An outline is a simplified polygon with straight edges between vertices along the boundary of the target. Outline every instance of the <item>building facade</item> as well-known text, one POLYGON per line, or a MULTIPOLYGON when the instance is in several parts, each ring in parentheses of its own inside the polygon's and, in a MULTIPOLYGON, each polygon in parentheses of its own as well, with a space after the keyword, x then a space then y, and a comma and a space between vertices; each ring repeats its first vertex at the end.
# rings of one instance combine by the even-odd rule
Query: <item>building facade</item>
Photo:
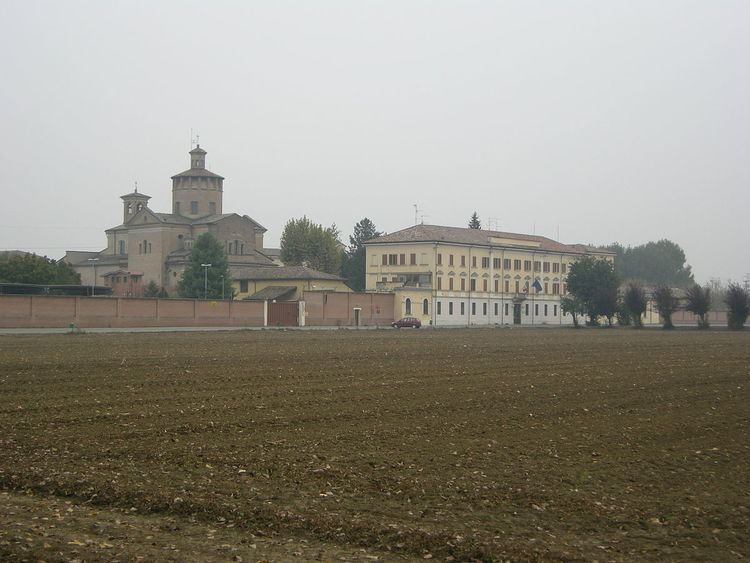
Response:
POLYGON ((141 296, 143 289, 152 281, 172 295, 176 294, 178 283, 185 268, 192 244, 199 235, 209 232, 225 245, 230 269, 249 266, 274 268, 279 265, 263 252, 263 239, 266 229, 249 216, 223 212, 223 177, 204 168, 206 151, 198 145, 190 153, 190 168, 172 177, 172 208, 170 213, 156 212, 149 207, 150 196, 136 191, 122 196, 122 223, 106 230, 107 248, 98 252, 68 251, 64 258, 80 274, 84 285, 109 285, 119 294, 136 297, 141 296), (132 283, 134 277, 138 279, 138 283, 132 283))
POLYGON ((608 260, 614 260, 614 254, 578 244, 566 245, 541 236, 432 225, 418 225, 366 241, 366 291, 392 291, 396 293, 394 317, 410 316, 419 318, 423 323, 437 326, 513 324, 520 325, 555 325, 572 324, 572 316, 562 313, 560 301, 567 292, 567 275, 570 265, 583 256, 589 255, 608 260))

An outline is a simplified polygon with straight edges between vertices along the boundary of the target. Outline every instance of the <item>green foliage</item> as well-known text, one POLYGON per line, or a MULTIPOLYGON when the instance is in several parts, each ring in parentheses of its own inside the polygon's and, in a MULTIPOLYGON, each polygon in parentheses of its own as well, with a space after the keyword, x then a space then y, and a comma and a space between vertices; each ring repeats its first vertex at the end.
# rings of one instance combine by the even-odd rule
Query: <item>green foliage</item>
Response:
POLYGON ((568 277, 568 288, 570 292, 581 304, 584 311, 589 317, 588 325, 598 325, 598 317, 605 316, 610 326, 618 308, 618 293, 619 279, 611 262, 589 256, 585 256, 570 266, 568 277))
POLYGON ((709 328, 708 314, 711 304, 711 291, 709 287, 702 287, 696 284, 686 290, 685 301, 685 309, 699 316, 698 327, 704 329, 709 328))
POLYGON ((642 316, 645 312, 647 307, 647 297, 645 291, 639 284, 632 282, 628 284, 623 296, 623 305, 633 323, 634 328, 643 328, 642 316))
POLYGON ((286 223, 281 239, 281 260, 287 265, 306 265, 311 268, 333 274, 339 274, 342 260, 342 252, 339 242, 339 232, 335 224, 328 228, 324 228, 320 225, 312 222, 306 216, 299 219, 291 219, 286 223))
POLYGON ((736 284, 730 284, 726 291, 724 300, 728 308, 727 314, 728 316, 728 328, 735 330, 741 330, 750 314, 750 294, 747 290, 736 284))
POLYGON ((616 253, 615 264, 616 271, 620 278, 626 280, 637 280, 650 285, 668 285, 676 287, 687 287, 694 283, 691 266, 686 264, 686 258, 683 249, 677 244, 666 239, 655 242, 651 242, 635 247, 624 247, 618 243, 614 243, 604 248, 616 253))
POLYGON ((571 314, 575 328, 579 328, 578 316, 585 314, 585 309, 583 303, 574 296, 570 295, 561 298, 561 310, 567 314, 571 314))
POLYGON ((75 272, 70 264, 61 260, 56 261, 45 256, 40 256, 33 254, 24 254, 5 257, 0 257, 0 282, 53 285, 80 285, 81 281, 79 274, 75 272))
POLYGON ((195 240, 189 256, 187 265, 178 286, 179 296, 193 298, 204 298, 204 280, 207 280, 207 286, 206 299, 220 299, 222 295, 222 284, 224 288, 224 295, 228 298, 232 297, 233 292, 226 254, 223 246, 211 233, 204 233, 195 240), (205 270, 200 264, 212 264, 205 270))
POLYGON ((157 285, 155 281, 151 280, 144 289, 144 297, 153 298, 160 297, 161 295, 162 289, 157 285))
POLYGON ((679 300, 674 294, 672 289, 666 285, 660 285, 655 288, 653 295, 656 309, 663 320, 663 329, 670 329, 674 328, 672 321, 672 314, 679 309, 679 300))
POLYGON ((353 234, 349 237, 350 245, 343 258, 341 269, 341 273, 342 277, 346 278, 349 286, 356 291, 365 291, 365 283, 366 255, 364 242, 382 235, 376 229, 375 224, 368 218, 364 218, 354 226, 353 234))
POLYGON ((475 211, 472 215, 468 224, 468 227, 472 229, 481 229, 481 222, 476 211, 475 211))

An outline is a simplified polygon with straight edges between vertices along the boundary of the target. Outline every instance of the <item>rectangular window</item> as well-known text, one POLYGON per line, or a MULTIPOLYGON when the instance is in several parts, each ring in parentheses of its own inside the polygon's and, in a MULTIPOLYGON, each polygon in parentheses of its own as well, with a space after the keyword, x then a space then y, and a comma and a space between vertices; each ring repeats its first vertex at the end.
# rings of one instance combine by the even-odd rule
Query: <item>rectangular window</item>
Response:
POLYGON ((191 201, 191 214, 196 215, 194 214, 198 214, 198 201, 191 201))
POLYGON ((398 254, 389 254, 388 257, 388 264, 391 265, 397 265, 398 254))
POLYGON ((371 257, 371 264, 372 266, 376 266, 377 264, 377 256, 376 254, 372 254, 371 257))
POLYGON ((240 292, 245 293, 249 292, 248 291, 248 280, 240 280, 240 292))
POLYGON ((559 270, 560 264, 556 262, 552 264, 552 272, 555 273, 559 273, 559 270))
POLYGON ((553 305, 553 313, 556 318, 558 315, 558 307, 557 305, 553 305))
POLYGON ((213 215, 216 214, 216 203, 214 202, 209 202, 209 214, 213 215))
POLYGON ((482 268, 489 268, 490 257, 483 257, 482 260, 482 268))
POLYGON ((382 265, 388 265, 388 256, 387 254, 383 254, 382 257, 382 265))
POLYGON ((453 291, 454 287, 454 279, 453 277, 449 277, 449 291, 453 291))
POLYGON ((560 284, 558 283, 553 283, 552 286, 552 293, 555 295, 559 294, 560 284))
POLYGON ((476 268, 477 266, 477 260, 476 256, 473 256, 472 259, 472 268, 476 268))
POLYGON ((493 258, 493 268, 496 269, 500 269, 500 265, 501 261, 500 258, 493 258))
POLYGON ((515 282, 515 293, 519 293, 520 291, 520 283, 517 279, 515 282))
POLYGON ((497 280, 494 280, 494 292, 497 293, 499 292, 499 280, 495 279, 497 280))
POLYGON ((565 294, 569 293, 568 292, 567 288, 567 284, 563 283, 562 289, 562 293, 565 294))
POLYGON ((470 313, 474 316, 476 316, 476 304, 477 303, 473 302, 471 304, 471 309, 472 313, 470 313))
POLYGON ((515 259, 514 262, 514 270, 519 271, 521 270, 521 262, 523 262, 519 259, 515 259))
POLYGON ((489 280, 485 279, 483 281, 483 291, 486 292, 488 291, 488 281, 489 280))
POLYGON ((566 273, 567 267, 568 266, 564 263, 562 263, 561 266, 561 273, 566 273))
POLYGON ((454 256, 455 255, 451 254, 449 256, 449 266, 453 266, 454 264, 454 256))
POLYGON ((460 314, 463 316, 465 313, 465 302, 462 301, 460 304, 460 314))
POLYGON ((442 305, 441 301, 437 301, 436 306, 437 315, 441 315, 442 309, 442 305))
POLYGON ((465 267, 466 265, 466 258, 463 254, 461 257, 460 264, 461 262, 461 267, 465 267))
POLYGON ((509 315, 509 305, 510 304, 506 303, 504 305, 504 313, 506 316, 509 315))
POLYGON ((544 262, 543 265, 543 272, 548 273, 550 270, 550 262, 544 262))
POLYGON ((411 253, 410 256, 410 264, 412 265, 416 265, 417 263, 417 257, 416 253, 411 253))
POLYGON ((503 259, 503 268, 506 270, 510 270, 511 268, 511 259, 503 259))
POLYGON ((548 306, 546 303, 544 306, 544 316, 548 316, 548 306))
POLYGON ((442 277, 438 276, 437 279, 437 289, 440 290, 442 289, 442 277))
POLYGON ((505 280, 504 285, 504 290, 506 293, 509 292, 509 280, 505 280))
POLYGON ((406 258, 405 254, 400 254, 399 257, 399 265, 405 265, 406 263, 406 258))
POLYGON ((180 202, 175 202, 174 207, 174 213, 179 215, 180 213, 180 202))
POLYGON ((525 260, 524 263, 524 271, 531 271, 532 267, 532 262, 529 260, 525 260))
POLYGON ((437 255, 437 265, 440 266, 442 265, 442 255, 443 254, 439 253, 437 255))
POLYGON ((541 271, 541 262, 539 261, 534 261, 534 272, 538 272, 541 271))
POLYGON ((538 316, 539 314, 539 304, 535 304, 534 312, 535 316, 538 316))
POLYGON ((471 279, 470 282, 470 290, 472 291, 476 291, 476 279, 471 279))
POLYGON ((420 256, 420 264, 423 265, 427 265, 427 257, 426 253, 421 253, 420 256))
POLYGON ((525 304, 525 315, 528 316, 529 316, 529 303, 525 304))
POLYGON ((453 315, 453 302, 449 302, 448 305, 448 313, 449 315, 453 315))
POLYGON ((483 315, 486 316, 487 314, 487 302, 483 303, 483 315))
POLYGON ((494 306, 494 315, 497 316, 498 314, 498 303, 495 303, 494 306))
POLYGON ((549 293, 548 282, 544 282, 544 292, 545 294, 549 293))
POLYGON ((465 279, 461 277, 460 284, 461 291, 465 291, 465 279))
POLYGON ((387 283, 387 277, 383 276, 381 279, 381 280, 383 283, 387 283))

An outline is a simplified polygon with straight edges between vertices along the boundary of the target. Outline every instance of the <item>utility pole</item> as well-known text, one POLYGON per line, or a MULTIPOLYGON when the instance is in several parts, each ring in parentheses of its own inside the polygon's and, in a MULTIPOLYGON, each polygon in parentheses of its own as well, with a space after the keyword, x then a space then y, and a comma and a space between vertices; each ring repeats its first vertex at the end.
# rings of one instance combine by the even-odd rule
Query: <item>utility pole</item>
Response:
POLYGON ((92 273, 91 292, 91 296, 94 296, 95 291, 96 273, 96 264, 99 260, 99 258, 88 258, 87 261, 91 263, 92 267, 92 273))
POLYGON ((204 300, 207 299, 207 269, 213 265, 210 263, 202 263, 200 266, 204 268, 204 300))

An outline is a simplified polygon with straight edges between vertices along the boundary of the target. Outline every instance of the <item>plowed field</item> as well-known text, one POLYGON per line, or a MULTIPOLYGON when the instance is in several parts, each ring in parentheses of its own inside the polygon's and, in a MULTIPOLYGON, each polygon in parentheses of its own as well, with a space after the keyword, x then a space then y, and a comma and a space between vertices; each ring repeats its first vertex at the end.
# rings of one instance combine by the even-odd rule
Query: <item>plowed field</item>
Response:
POLYGON ((131 560, 139 556, 151 560, 361 559, 664 560, 736 560, 750 555, 750 332, 479 329, 475 330, 258 332, 23 336, 0 336, 0 558, 29 559, 131 560))

